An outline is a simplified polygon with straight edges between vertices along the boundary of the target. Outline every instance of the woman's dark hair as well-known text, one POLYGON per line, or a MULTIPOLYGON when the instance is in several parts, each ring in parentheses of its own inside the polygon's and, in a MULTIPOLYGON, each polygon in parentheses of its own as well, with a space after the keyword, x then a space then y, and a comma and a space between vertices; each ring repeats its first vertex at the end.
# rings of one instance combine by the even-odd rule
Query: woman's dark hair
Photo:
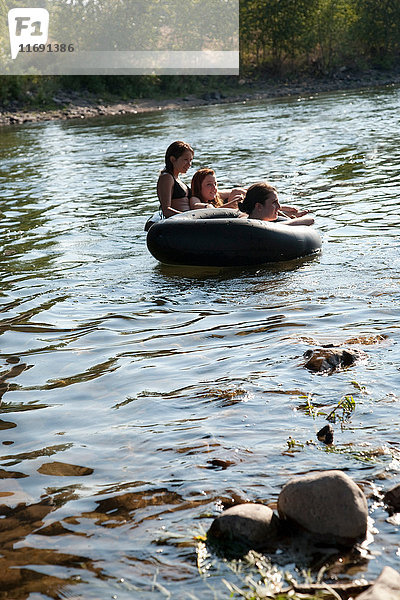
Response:
POLYGON ((176 159, 180 157, 184 152, 188 150, 194 155, 194 152, 190 145, 182 141, 175 141, 168 147, 165 156, 165 171, 169 173, 173 174, 173 165, 171 161, 171 156, 175 157, 176 159))
POLYGON ((257 203, 264 205, 269 196, 277 191, 273 186, 265 182, 258 182, 248 187, 246 195, 243 201, 238 204, 240 210, 250 215, 253 211, 257 203))
MULTIPOLYGON (((204 179, 209 175, 215 176, 215 172, 211 169, 208 168, 198 169, 194 175, 191 182, 191 190, 192 196, 198 197, 201 201, 206 202, 202 196, 201 190, 204 179)), ((219 195, 218 191, 217 191, 215 199, 211 202, 215 207, 219 207, 223 205, 223 202, 219 195)))

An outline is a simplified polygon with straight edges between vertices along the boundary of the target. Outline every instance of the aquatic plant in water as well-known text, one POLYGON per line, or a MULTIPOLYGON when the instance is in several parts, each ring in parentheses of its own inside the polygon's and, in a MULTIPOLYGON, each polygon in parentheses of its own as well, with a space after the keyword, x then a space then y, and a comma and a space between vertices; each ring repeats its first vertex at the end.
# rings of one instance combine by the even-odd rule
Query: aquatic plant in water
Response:
POLYGON ((355 410, 356 406, 356 403, 352 395, 346 395, 342 397, 334 408, 329 411, 319 408, 323 405, 316 405, 311 400, 313 394, 309 394, 301 397, 306 399, 305 404, 299 406, 299 409, 303 411, 314 419, 315 419, 319 416, 326 416, 326 420, 335 423, 337 418, 342 423, 348 420, 355 410))
POLYGON ((336 422, 337 417, 341 423, 342 422, 350 417, 354 411, 356 407, 355 401, 352 395, 346 395, 340 400, 335 408, 327 415, 326 419, 331 422, 336 422), (337 413, 341 410, 341 414, 337 413))

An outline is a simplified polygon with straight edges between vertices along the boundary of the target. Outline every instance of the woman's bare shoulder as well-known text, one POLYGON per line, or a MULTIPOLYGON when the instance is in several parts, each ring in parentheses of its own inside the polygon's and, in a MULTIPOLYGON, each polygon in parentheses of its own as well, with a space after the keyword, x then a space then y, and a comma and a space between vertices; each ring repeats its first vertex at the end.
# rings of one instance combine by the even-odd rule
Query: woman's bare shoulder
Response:
POLYGON ((157 187, 158 191, 164 193, 171 193, 174 185, 174 180, 173 176, 169 173, 165 172, 160 174, 157 183, 157 187))
POLYGON ((159 174, 159 182, 161 179, 166 181, 169 180, 172 182, 174 179, 171 173, 167 172, 168 171, 164 171, 159 174))

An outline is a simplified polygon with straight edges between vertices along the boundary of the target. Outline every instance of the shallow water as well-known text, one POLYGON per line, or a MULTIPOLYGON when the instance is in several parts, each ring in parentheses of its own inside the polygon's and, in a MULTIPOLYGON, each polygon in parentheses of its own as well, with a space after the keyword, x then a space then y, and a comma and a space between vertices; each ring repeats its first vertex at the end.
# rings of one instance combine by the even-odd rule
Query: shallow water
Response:
MULTIPOLYGON (((400 482, 399 413, 399 289, 398 194, 400 179, 400 87, 389 88, 76 122, 55 122, 0 130, 1 294, 0 377, 2 448, 0 471, 1 517, 0 598, 43 600, 47 598, 228 598, 226 581, 245 588, 244 578, 254 567, 224 560, 199 540, 221 509, 236 500, 274 503, 288 477, 318 469, 341 468, 364 487, 372 520, 370 542, 361 558, 346 557, 332 568, 344 579, 375 578, 385 565, 399 568, 398 522, 389 518, 378 494, 400 482), (187 140, 197 149, 193 169, 213 165, 222 188, 267 178, 278 187, 281 200, 312 208, 323 237, 323 253, 317 257, 271 266, 243 269, 196 269, 160 266, 147 252, 143 224, 156 207, 155 182, 166 146, 175 139, 187 140), (326 377, 309 373, 302 365, 303 351, 331 341, 365 351, 365 358, 349 369, 326 377), (326 422, 326 415, 346 394, 354 396, 355 410, 336 419, 334 447, 328 448, 316 440, 316 433, 326 422)), ((296 574, 293 557, 275 555, 273 563, 296 574)))

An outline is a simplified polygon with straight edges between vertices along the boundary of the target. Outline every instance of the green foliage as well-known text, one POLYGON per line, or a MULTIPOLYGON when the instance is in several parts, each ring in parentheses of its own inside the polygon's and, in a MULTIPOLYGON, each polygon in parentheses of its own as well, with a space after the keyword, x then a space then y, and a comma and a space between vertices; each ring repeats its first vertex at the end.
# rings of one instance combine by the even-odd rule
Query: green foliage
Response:
POLYGON ((4 104, 6 105, 12 101, 22 102, 26 104, 43 104, 48 102, 55 90, 59 88, 59 83, 56 78, 49 76, 0 76, 0 105, 4 104))
POLYGON ((329 421, 335 423, 337 418, 342 422, 350 418, 356 407, 355 401, 352 395, 346 395, 338 402, 337 406, 333 408, 326 418, 329 421))
POLYGON ((269 60, 276 70, 280 70, 282 64, 288 58, 292 60, 311 50, 312 39, 309 34, 314 20, 315 6, 319 0, 244 0, 241 4, 241 30, 242 48, 245 62, 254 59, 258 66, 269 60))
MULTIPOLYGON (((275 76, 304 73, 320 76, 332 74, 341 69, 380 67, 392 68, 399 64, 400 54, 400 0, 240 0, 240 34, 241 74, 255 78, 267 74, 275 76)), ((91 93, 106 98, 117 97, 127 99, 204 93, 237 85, 237 78, 206 76, 155 76, 0 76, 0 104, 6 105, 14 100, 27 105, 43 105, 49 102, 56 91, 60 89, 91 93)), ((73 6, 77 16, 76 39, 83 44, 96 35, 99 27, 107 29, 110 18, 126 13, 126 19, 131 18, 131 6, 124 0, 111 4, 74 0, 73 6), (88 22, 93 23, 92 29, 88 30, 88 22)), ((159 3, 142 4, 147 10, 145 22, 158 22, 164 18, 159 3)), ((9 37, 5 20, 0 23, 0 47, 6 48, 5 40, 9 37)), ((62 31, 64 5, 60 3, 57 17, 62 31)), ((198 0, 198 10, 204 10, 208 3, 198 0)), ((126 40, 120 39, 118 44, 125 49, 126 40)), ((206 38, 198 41, 201 46, 208 43, 206 38)), ((212 29, 203 34, 212 37, 212 29)), ((151 44, 151 33, 149 29, 147 38, 151 44)), ((229 46, 229 34, 226 39, 229 46)))
POLYGON ((152 95, 155 89, 157 89, 159 83, 157 78, 149 76, 124 76, 120 75, 110 76, 112 75, 96 76, 77 75, 75 76, 62 76, 57 78, 61 89, 72 90, 79 92, 88 92, 97 95, 113 95, 123 99, 133 98, 134 97, 139 98, 152 95))
POLYGON ((325 410, 319 410, 320 407, 324 406, 320 404, 316 404, 312 402, 312 394, 308 394, 307 396, 300 396, 301 399, 305 398, 305 404, 300 405, 298 408, 303 411, 308 415, 315 419, 319 416, 325 416, 326 414, 325 410))
POLYGON ((347 0, 319 0, 319 5, 316 13, 314 33, 314 63, 317 68, 323 72, 325 72, 341 63, 345 63, 347 59, 354 56, 354 51, 351 33, 353 26, 356 21, 356 14, 351 2, 347 0))
POLYGON ((304 70, 328 73, 339 67, 367 66, 376 64, 391 65, 398 61, 400 53, 400 0, 242 0, 240 7, 242 65, 244 69, 258 67, 267 67, 273 72, 280 72, 284 69, 289 70, 304 70), (359 64, 361 55, 363 64, 359 64))
POLYGON ((353 0, 357 18, 353 28, 353 34, 358 43, 359 48, 372 63, 379 66, 390 66, 396 59, 398 60, 400 52, 400 4, 399 0, 353 0))
POLYGON ((300 405, 299 409, 303 411, 314 419, 320 416, 325 416, 327 421, 335 423, 337 419, 342 424, 350 419, 356 408, 356 403, 352 395, 346 395, 341 398, 336 405, 328 413, 325 408, 312 402, 310 393, 305 399, 305 404, 300 405))

